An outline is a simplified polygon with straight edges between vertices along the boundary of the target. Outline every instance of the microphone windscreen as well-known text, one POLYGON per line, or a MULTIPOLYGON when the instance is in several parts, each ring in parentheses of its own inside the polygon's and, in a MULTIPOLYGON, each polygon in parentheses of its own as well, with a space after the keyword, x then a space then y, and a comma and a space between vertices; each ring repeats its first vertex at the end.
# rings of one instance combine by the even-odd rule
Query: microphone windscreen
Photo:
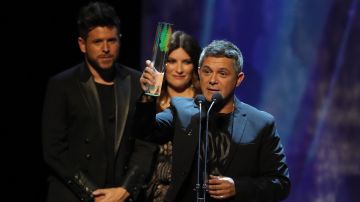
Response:
POLYGON ((204 103, 206 100, 205 96, 201 94, 198 94, 198 96, 197 94, 195 98, 195 102, 198 106, 200 103, 204 103))
POLYGON ((212 100, 212 101, 217 103, 222 101, 223 99, 222 95, 219 93, 215 93, 214 95, 213 93, 212 100))

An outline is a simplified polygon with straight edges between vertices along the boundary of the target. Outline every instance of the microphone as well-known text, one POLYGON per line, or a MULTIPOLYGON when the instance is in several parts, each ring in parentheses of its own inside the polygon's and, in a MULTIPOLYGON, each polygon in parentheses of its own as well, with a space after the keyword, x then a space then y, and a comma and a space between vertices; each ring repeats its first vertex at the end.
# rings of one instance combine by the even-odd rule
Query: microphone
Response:
POLYGON ((195 102, 198 106, 199 105, 200 108, 200 105, 206 101, 206 99, 204 95, 200 94, 198 94, 195 98, 195 102))
MULTIPOLYGON (((213 104, 221 102, 223 99, 222 95, 219 93, 215 93, 214 95, 213 93, 212 100, 212 104, 215 103, 213 104)), ((209 109, 210 111, 211 106, 209 109)))
MULTIPOLYGON (((222 95, 219 93, 214 93, 211 99, 212 101, 209 108, 208 107, 206 118, 206 123, 205 140, 204 159, 203 164, 204 162, 203 168, 204 166, 203 177, 203 189, 206 190, 207 190, 207 183, 208 179, 207 168, 207 164, 208 146, 208 142, 209 122, 210 112, 215 104, 216 104, 220 103, 223 99, 222 95)), ((205 199, 205 194, 206 192, 204 190, 204 196, 203 196, 205 199)))
POLYGON ((197 165, 197 176, 196 187, 195 185, 196 192, 197 202, 201 202, 205 201, 205 197, 206 191, 204 188, 205 181, 204 183, 203 181, 203 189, 201 189, 200 185, 201 167, 201 158, 202 132, 202 106, 206 101, 206 99, 204 95, 199 94, 199 95, 196 96, 194 101, 199 107, 199 118, 198 137, 198 146, 197 165))
POLYGON ((211 99, 212 101, 208 109, 207 114, 207 124, 208 122, 210 112, 215 105, 221 103, 223 100, 223 98, 221 94, 220 93, 217 93, 213 94, 213 95, 211 99))

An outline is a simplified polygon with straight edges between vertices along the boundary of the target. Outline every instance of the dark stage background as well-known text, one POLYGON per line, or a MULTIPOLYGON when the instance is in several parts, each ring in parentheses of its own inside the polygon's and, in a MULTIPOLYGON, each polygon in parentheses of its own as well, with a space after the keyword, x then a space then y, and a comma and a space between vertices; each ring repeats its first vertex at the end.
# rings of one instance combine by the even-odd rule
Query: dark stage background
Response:
MULTIPOLYGON (((245 102, 272 113, 277 119, 278 127, 288 158, 292 183, 292 192, 286 201, 293 202, 303 201, 316 202, 353 202, 358 201, 360 186, 360 46, 360 0, 251 0, 137 0, 125 1, 108 1, 115 6, 122 20, 123 36, 120 61, 139 70, 143 68, 144 60, 150 57, 157 22, 164 21, 173 23, 175 29, 181 29, 195 36, 203 46, 215 39, 227 39, 237 44, 244 54, 246 79, 237 91, 237 95, 245 102)), ((5 20, 2 27, 3 44, 2 71, 2 83, 3 129, 5 136, 2 141, 3 155, 2 163, 8 186, 5 192, 16 198, 12 201, 23 201, 28 200, 43 201, 45 197, 47 169, 42 160, 40 125, 42 103, 47 80, 51 76, 81 61, 82 57, 77 46, 76 15, 79 6, 88 2, 84 0, 71 2, 57 1, 45 3, 14 2, 4 5, 0 16, 5 20)))
MULTIPOLYGON (((2 133, 3 157, 1 166, 6 179, 5 188, 7 197, 13 197, 13 201, 45 201, 47 185, 46 177, 47 169, 42 159, 41 132, 41 116, 43 100, 47 82, 50 77, 82 61, 83 57, 77 45, 77 31, 76 20, 79 7, 89 1, 47 1, 47 3, 31 2, 9 2, 2 9, 1 15, 5 22, 0 32, 5 35, 2 42, 5 54, 2 58, 2 94, 1 98, 3 116, 2 133)), ((120 58, 122 63, 140 70, 139 62, 140 58, 141 0, 136 0, 126 1, 126 7, 123 5, 125 1, 109 1, 116 9, 122 21, 122 38, 120 58)))

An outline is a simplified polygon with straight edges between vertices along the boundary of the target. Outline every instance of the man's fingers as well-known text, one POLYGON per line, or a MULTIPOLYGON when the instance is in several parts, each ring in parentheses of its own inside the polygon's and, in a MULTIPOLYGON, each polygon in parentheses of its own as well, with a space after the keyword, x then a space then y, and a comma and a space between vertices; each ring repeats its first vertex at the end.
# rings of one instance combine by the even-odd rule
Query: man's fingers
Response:
POLYGON ((91 193, 95 196, 101 195, 105 194, 105 190, 101 189, 98 189, 93 192, 91 193))

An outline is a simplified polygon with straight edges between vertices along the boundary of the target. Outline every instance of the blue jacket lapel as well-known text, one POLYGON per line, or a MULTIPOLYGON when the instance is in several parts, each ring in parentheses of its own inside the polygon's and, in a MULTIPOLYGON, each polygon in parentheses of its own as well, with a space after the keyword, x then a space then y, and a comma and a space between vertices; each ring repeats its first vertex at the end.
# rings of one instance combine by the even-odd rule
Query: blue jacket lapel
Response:
POLYGON ((226 163, 224 167, 225 172, 227 171, 229 166, 233 160, 234 157, 237 151, 237 144, 241 144, 244 134, 244 130, 246 125, 247 119, 245 110, 241 107, 242 103, 235 97, 235 103, 234 118, 234 122, 233 127, 231 131, 233 132, 232 137, 232 141, 229 154, 228 161, 226 161, 226 163))

